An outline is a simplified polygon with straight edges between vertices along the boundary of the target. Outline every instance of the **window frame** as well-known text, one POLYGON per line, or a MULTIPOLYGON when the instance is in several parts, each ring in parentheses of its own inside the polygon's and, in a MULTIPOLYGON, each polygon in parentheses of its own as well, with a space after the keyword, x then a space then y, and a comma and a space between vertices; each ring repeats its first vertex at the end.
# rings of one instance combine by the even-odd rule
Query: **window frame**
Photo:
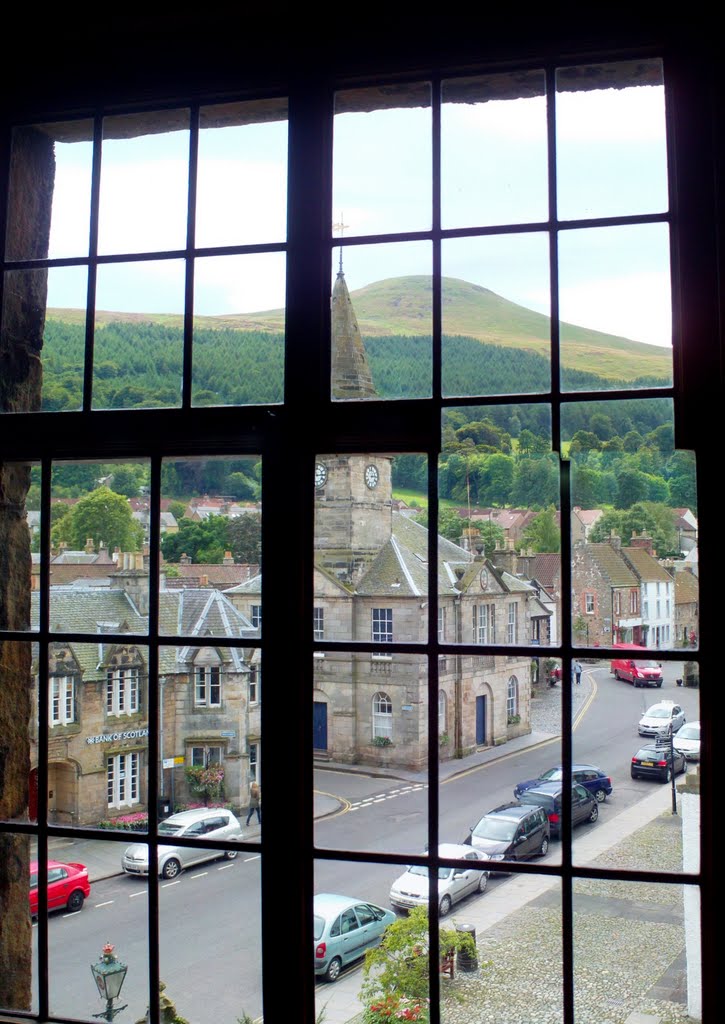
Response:
POLYGON ((194 705, 195 709, 204 708, 220 708, 222 704, 222 683, 223 675, 221 665, 197 665, 194 669, 194 705), (213 698, 216 691, 216 699, 213 698))
POLYGON ((142 683, 141 670, 137 667, 120 668, 116 667, 107 669, 106 682, 105 717, 126 717, 138 714, 142 709, 142 683))
MULTIPOLYGON (((707 300, 718 288, 711 279, 715 260, 711 251, 704 255, 695 251, 705 230, 698 239, 696 229, 717 222, 713 215, 713 205, 702 198, 703 164, 707 165, 708 148, 691 134, 695 128, 687 125, 687 112, 700 115, 700 108, 695 106, 697 99, 702 99, 704 88, 693 68, 684 58, 679 65, 675 54, 674 63, 677 71, 685 70, 683 87, 684 98, 669 86, 680 134, 677 147, 679 158, 679 176, 678 187, 680 224, 690 215, 696 227, 681 228, 675 242, 678 252, 678 269, 684 269, 683 297, 674 300, 682 303, 691 311, 700 304, 711 324, 718 321, 707 302, 702 302, 703 290, 707 300), (685 157, 692 150, 699 154, 699 160, 685 157), (703 277, 702 283, 698 285, 697 276, 703 277), (704 207, 698 217, 698 206, 704 207), (688 202, 688 195, 697 198, 688 202)), ((313 238, 322 237, 319 196, 310 197, 309 180, 319 180, 311 172, 318 167, 320 152, 325 153, 325 133, 329 128, 322 125, 321 111, 329 112, 329 92, 316 80, 304 86, 297 86, 293 104, 305 131, 295 126, 293 130, 294 140, 299 149, 291 155, 298 163, 291 189, 293 196, 291 221, 294 225, 294 237, 290 239, 291 247, 304 241, 305 231, 313 238), (302 200, 306 192, 309 208, 303 211, 302 200), (306 140, 307 155, 302 155, 303 136, 306 140)), ((342 449, 352 436, 363 450, 390 450, 394 447, 414 451, 424 447, 434 456, 436 452, 435 422, 431 425, 427 412, 408 412, 409 427, 394 429, 395 409, 391 402, 387 427, 376 427, 365 415, 360 416, 354 411, 347 415, 333 408, 329 428, 321 434, 329 450, 342 449)), ((158 501, 158 463, 162 450, 187 454, 201 437, 207 448, 223 450, 228 441, 230 428, 239 430, 239 423, 252 434, 258 419, 253 412, 242 410, 234 417, 224 414, 219 417, 217 426, 212 426, 209 417, 195 417, 196 422, 164 447, 154 440, 149 444, 148 426, 163 421, 143 413, 129 431, 130 417, 110 415, 105 422, 119 425, 124 436, 123 449, 131 453, 151 450, 155 463, 157 491, 154 500, 158 501)), ((272 643, 265 653, 273 679, 284 678, 282 652, 286 630, 301 642, 299 649, 303 651, 305 641, 301 632, 290 626, 296 615, 304 620, 304 627, 309 638, 309 611, 311 596, 304 574, 310 564, 302 559, 300 566, 294 568, 293 597, 273 594, 268 583, 262 584, 266 591, 265 604, 268 600, 268 626, 271 636, 283 641, 276 652, 272 643)), ((323 246, 316 243, 301 247, 312 259, 304 260, 289 287, 292 314, 290 326, 290 338, 300 338, 303 325, 311 332, 304 337, 325 337, 324 315, 313 308, 322 295, 326 269, 316 273, 314 266, 321 256, 323 246), (306 303, 303 295, 311 282, 314 286, 314 298, 306 303)), ((274 824, 264 826, 270 844, 265 852, 270 864, 290 867, 303 892, 311 892, 310 867, 316 854, 311 819, 310 770, 301 771, 292 795, 296 821, 299 825, 300 864, 296 867, 288 860, 275 856, 272 840, 276 835, 274 824)), ((676 368, 680 375, 679 387, 683 396, 680 429, 684 448, 695 438, 701 438, 691 425, 696 419, 692 406, 702 407, 702 393, 708 393, 707 382, 711 372, 711 360, 707 358, 706 346, 711 344, 712 332, 706 328, 702 332, 704 340, 695 339, 694 370, 688 374, 683 367, 676 368), (681 388, 683 376, 689 387, 681 388), (703 382, 703 389, 697 388, 698 381, 703 382)), ((22 414, 28 422, 30 436, 38 439, 31 451, 47 461, 60 451, 83 452, 87 454, 102 451, 107 454, 116 450, 112 445, 99 441, 95 444, 83 437, 89 425, 102 422, 93 416, 83 418, 83 427, 65 424, 54 441, 42 440, 42 432, 50 423, 49 419, 34 420, 34 414, 22 414)), ((270 743, 268 784, 267 794, 284 794, 288 782, 274 768, 274 747, 287 745, 288 757, 308 753, 295 725, 295 714, 289 714, 290 723, 277 723, 274 732, 271 718, 264 723, 270 727, 270 738, 274 733, 276 744, 270 743)), ((314 1003, 313 986, 301 978, 308 950, 303 939, 310 933, 310 909, 297 910, 292 927, 294 962, 299 968, 300 979, 297 988, 303 1004, 302 1014, 309 1022, 314 1019, 312 1009, 314 1003)), ((321 448, 319 431, 306 431, 296 443, 289 429, 285 434, 299 457, 300 467, 295 467, 290 473, 294 493, 302 495, 311 475, 314 449, 321 448)), ((263 488, 266 499, 288 497, 273 479, 273 473, 289 469, 290 453, 276 454, 271 443, 263 442, 265 466, 263 488)), ((314 398, 324 397, 324 374, 315 369, 311 372, 298 352, 291 352, 287 369, 300 369, 300 392, 309 384, 314 398)), ((289 992, 275 994, 275 981, 270 967, 265 969, 265 1010, 270 1019, 283 1019, 283 1008, 289 992)), ((714 849, 710 824, 706 819, 703 827, 702 848, 702 870, 704 897, 708 895, 714 874, 710 849, 714 849)), ((697 655, 701 665, 716 667, 714 650, 707 648, 713 634, 710 630, 711 615, 705 600, 700 630, 702 646, 697 655)), ((299 523, 293 524, 293 541, 301 552, 311 549, 312 528, 309 510, 302 510, 299 523)), ((706 1013, 709 1006, 714 1021, 715 964, 705 943, 703 950, 707 982, 704 994, 706 1013)), ((708 508, 700 515, 701 537, 715 537, 713 513, 708 508)), ((288 528, 289 524, 267 503, 263 516, 267 526, 288 528)), ((565 894, 574 874, 570 864, 565 863, 561 870, 565 888, 564 907, 565 915, 572 910, 565 894)), ((703 919, 714 935, 714 919, 711 911, 714 901, 703 898, 702 903, 703 919)), ((11 457, 24 458, 28 448, 26 441, 19 445, 10 440, 7 446, 11 457)), ((717 506, 714 493, 706 481, 700 480, 701 497, 710 496, 712 509, 717 506)), ((708 569, 703 566, 702 591, 714 599, 714 587, 709 587, 708 569)), ((305 405, 291 394, 288 408, 291 414, 301 412, 305 405)), ((565 658, 571 655, 573 648, 571 638, 567 633, 560 646, 565 658)), ((709 448, 705 439, 702 444, 691 445, 715 458, 716 448, 714 444, 709 448)), ((294 699, 297 712, 305 713, 307 697, 300 694, 294 699)), ((325 351, 321 346, 309 361, 325 365, 325 351)), ((385 61, 382 66, 374 70, 374 78, 387 82, 385 61)), ((703 797, 712 807, 712 796, 708 782, 703 780, 703 797)), ((263 899, 273 900, 271 881, 268 885, 263 882, 263 899)), ((576 62, 598 58, 587 51, 577 53, 576 62)), ((158 958, 150 954, 150 974, 158 973, 158 958)), ((565 1004, 565 1020, 572 1021, 572 1007, 570 998, 565 1004)), ((47 991, 41 998, 39 1018, 44 1019, 44 1003, 47 1010, 47 991)), ((158 1007, 151 1005, 150 1016, 152 1024, 158 1022, 158 1007)), ((149 788, 155 779, 156 769, 152 762, 149 771, 149 788)), ((263 937, 273 949, 273 935, 270 927, 263 937)), ((50 831, 42 821, 37 828, 45 839, 50 831)), ((565 938, 571 938, 571 926, 565 922, 563 933, 565 938)), ((564 761, 572 755, 566 741, 563 747, 564 761)), ((438 933, 437 923, 432 922, 432 935, 434 944, 438 933)), ((702 116, 693 116, 696 127, 702 128, 702 116)), ((437 795, 431 795, 431 809, 437 808, 437 795)), ((520 37, 513 51, 524 52, 520 37)), ((459 44, 454 49, 463 62, 464 55, 459 44)), ((153 535, 156 529, 152 525, 152 548, 159 543, 153 535)), ((431 515, 435 517, 437 505, 435 499, 431 506, 431 515)), ((572 62, 574 46, 567 51, 567 59, 572 62)), ((41 630, 41 642, 46 645, 49 639, 41 630)), ((155 741, 152 732, 149 748, 149 758, 155 741)), ((703 693, 703 709, 711 698, 703 693)), ((435 667, 431 660, 430 665, 433 686, 435 667)), ((270 568, 281 563, 272 556, 270 568)), ((465 58, 467 68, 470 61, 470 54, 466 49, 465 58)), ((370 60, 362 59, 362 67, 370 67, 370 60)), ((434 649, 435 637, 431 637, 428 649, 434 649)), ((150 699, 150 712, 156 710, 156 703, 150 699)), ((568 601, 568 595, 563 587, 565 608, 568 601)), ((644 32, 642 38, 651 39, 653 34, 644 32)), ((436 980, 432 982, 435 992, 439 988, 436 980)), ((477 67, 480 60, 480 53, 475 57, 477 67)), ((698 53, 698 64, 705 63, 698 53)), ((639 47, 630 51, 636 54, 640 52, 639 47)), ((621 48, 617 47, 617 57, 622 53, 621 48)), ((151 906, 152 924, 155 911, 151 906)), ((298 763, 305 764, 304 755, 298 763)), ((273 878, 274 873, 271 869, 268 877, 273 878)), ((48 104, 46 92, 43 103, 48 104)))

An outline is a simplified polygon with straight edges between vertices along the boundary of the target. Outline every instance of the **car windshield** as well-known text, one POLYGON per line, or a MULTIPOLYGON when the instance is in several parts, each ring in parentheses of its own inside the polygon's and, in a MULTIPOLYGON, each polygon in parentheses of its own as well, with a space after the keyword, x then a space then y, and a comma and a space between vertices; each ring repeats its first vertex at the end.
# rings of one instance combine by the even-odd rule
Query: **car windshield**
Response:
POLYGON ((173 835, 178 834, 181 830, 182 825, 171 823, 168 821, 164 821, 159 824, 158 829, 159 834, 164 835, 173 835))
POLYGON ((640 662, 636 663, 639 667, 644 668, 659 669, 659 663, 650 659, 649 661, 640 662))
POLYGON ((543 773, 540 777, 541 780, 554 781, 558 781, 562 780, 563 770, 560 766, 556 768, 553 768, 543 773))
POLYGON ((473 831, 473 835, 480 838, 495 840, 511 840, 516 832, 517 822, 496 817, 489 818, 484 817, 477 825, 473 831))
POLYGON ((644 748, 639 750, 635 756, 639 760, 656 761, 661 759, 661 752, 653 748, 644 748))
POLYGON ((684 725, 679 731, 677 735, 677 739, 687 739, 700 740, 700 726, 691 724, 689 725, 684 725))
POLYGON ((671 710, 667 708, 651 708, 647 713, 647 717, 656 718, 667 718, 671 717, 671 710))
MULTIPOLYGON (((408 868, 408 873, 412 875, 417 875, 425 877, 428 877, 428 866, 414 865, 408 868)), ((442 867, 438 869, 438 879, 448 879, 452 874, 454 869, 450 868, 442 867)))

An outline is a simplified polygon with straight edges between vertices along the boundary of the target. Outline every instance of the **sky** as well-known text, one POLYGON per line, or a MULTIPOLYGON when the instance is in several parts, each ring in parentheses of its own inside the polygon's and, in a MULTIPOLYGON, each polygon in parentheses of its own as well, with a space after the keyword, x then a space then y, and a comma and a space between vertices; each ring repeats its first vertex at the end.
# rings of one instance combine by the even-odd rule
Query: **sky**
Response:
MULTIPOLYGON (((560 219, 660 213, 668 208, 663 89, 658 86, 557 94, 557 200, 560 219)), ((443 228, 538 222, 547 217, 546 102, 539 98, 442 105, 441 207, 443 228)), ((430 107, 340 114, 334 119, 333 222, 345 226, 334 233, 348 236, 426 230, 431 227, 430 107)), ((671 345, 668 231, 664 223, 559 232, 559 299, 562 320, 657 345, 671 345)), ((285 241, 287 129, 284 121, 265 124, 202 130, 200 138, 196 239, 197 246, 279 243, 285 241)), ((188 132, 181 131, 103 143, 99 229, 99 253, 150 252, 183 247, 186 240, 188 132)), ((512 301, 549 314, 548 241, 543 231, 443 241, 443 274, 484 286, 512 301)), ((256 312, 284 305, 284 258, 280 253, 197 259, 194 310, 201 315, 256 312)), ((116 311, 182 313, 184 295, 184 261, 152 261, 99 268, 96 308, 116 311)), ((56 145, 57 172, 51 231, 50 257, 84 256, 87 252, 92 147, 89 142, 56 145)), ((431 273, 432 250, 428 241, 347 247, 344 251, 344 269, 350 291, 386 277, 431 273)), ((50 271, 48 305, 78 307, 85 305, 86 270, 60 267, 50 271)))

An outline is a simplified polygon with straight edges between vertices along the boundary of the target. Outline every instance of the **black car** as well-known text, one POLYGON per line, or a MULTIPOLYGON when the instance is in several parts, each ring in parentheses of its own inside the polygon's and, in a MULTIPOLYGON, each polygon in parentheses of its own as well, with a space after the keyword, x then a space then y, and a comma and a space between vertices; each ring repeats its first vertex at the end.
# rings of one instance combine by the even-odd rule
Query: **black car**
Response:
POLYGON ((631 778, 655 778, 664 783, 669 782, 673 774, 678 775, 686 770, 686 759, 684 754, 675 749, 671 752, 670 743, 658 745, 653 742, 650 746, 640 748, 631 759, 631 778))
MULTIPOLYGON (((594 795, 598 802, 604 802, 613 790, 611 779, 604 771, 594 765, 583 763, 573 763, 572 768, 572 782, 582 785, 594 795)), ((519 782, 514 789, 514 797, 518 800, 525 791, 531 788, 538 788, 542 783, 555 782, 561 782, 564 777, 564 769, 560 764, 542 773, 538 778, 519 782)))
MULTIPOLYGON (((563 788, 561 782, 548 782, 528 789, 519 798, 520 804, 541 806, 548 816, 551 838, 560 838, 561 834, 563 788)), ((594 822, 598 819, 599 809, 597 799, 582 785, 574 784, 571 788, 571 827, 586 822, 594 822)))
POLYGON ((508 803, 495 808, 481 818, 464 842, 483 852, 490 861, 513 860, 521 860, 547 853, 549 847, 550 827, 548 819, 542 807, 515 803, 508 803))

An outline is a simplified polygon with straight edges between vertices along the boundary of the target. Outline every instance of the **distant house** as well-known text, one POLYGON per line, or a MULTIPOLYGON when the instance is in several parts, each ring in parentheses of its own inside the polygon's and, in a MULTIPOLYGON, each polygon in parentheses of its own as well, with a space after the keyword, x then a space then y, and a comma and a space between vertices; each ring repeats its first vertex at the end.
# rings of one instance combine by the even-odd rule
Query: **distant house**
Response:
POLYGON ((697 547, 697 540, 698 526, 697 519, 693 513, 687 508, 672 509, 675 529, 678 537, 678 550, 685 554, 693 550, 697 547))
POLYGON ((603 514, 603 509, 597 509, 585 510, 575 506, 572 510, 571 523, 571 536, 573 544, 581 542, 588 542, 592 530, 603 514))
POLYGON ((679 564, 675 564, 674 571, 675 606, 675 645, 680 646, 693 646, 699 635, 699 582, 692 570, 687 568, 681 568, 679 564))

